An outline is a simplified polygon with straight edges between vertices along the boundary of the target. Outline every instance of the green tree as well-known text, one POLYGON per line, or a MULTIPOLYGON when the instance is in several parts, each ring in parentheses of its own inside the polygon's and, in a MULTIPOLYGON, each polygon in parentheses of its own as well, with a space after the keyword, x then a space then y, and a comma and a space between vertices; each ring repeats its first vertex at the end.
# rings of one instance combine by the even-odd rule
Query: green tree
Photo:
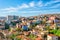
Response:
POLYGON ((15 39, 16 35, 17 34, 13 34, 9 36, 11 37, 10 38, 13 40, 15 39))
POLYGON ((11 23, 14 27, 16 24, 15 22, 11 22, 11 23))
POLYGON ((5 29, 9 29, 9 24, 5 23, 5 29))
POLYGON ((54 33, 58 36, 60 36, 60 29, 56 31, 58 32, 54 33))
POLYGON ((16 40, 23 40, 20 38, 16 38, 16 40))
POLYGON ((54 30, 50 30, 51 33, 56 34, 57 30, 56 29, 54 30))
POLYGON ((31 34, 30 33, 29 38, 31 38, 32 40, 36 40, 34 39, 38 36, 31 34))

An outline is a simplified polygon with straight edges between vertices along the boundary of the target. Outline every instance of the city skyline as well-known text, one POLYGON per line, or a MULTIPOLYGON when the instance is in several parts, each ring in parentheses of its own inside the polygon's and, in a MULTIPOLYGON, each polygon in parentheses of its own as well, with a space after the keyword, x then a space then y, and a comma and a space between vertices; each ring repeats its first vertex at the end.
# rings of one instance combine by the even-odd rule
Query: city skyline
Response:
POLYGON ((50 14, 55 13, 60 13, 60 0, 0 0, 0 16, 15 15, 20 16, 34 16, 42 14, 47 14, 52 13, 50 14))

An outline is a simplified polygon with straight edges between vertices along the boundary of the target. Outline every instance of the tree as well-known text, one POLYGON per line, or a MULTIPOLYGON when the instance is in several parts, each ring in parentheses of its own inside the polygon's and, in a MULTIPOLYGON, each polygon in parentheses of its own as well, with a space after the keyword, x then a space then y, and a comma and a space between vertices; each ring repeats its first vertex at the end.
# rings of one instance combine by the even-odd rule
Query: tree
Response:
POLYGON ((34 39, 38 36, 31 34, 30 33, 29 38, 31 38, 32 40, 36 40, 34 39))
POLYGON ((49 31, 54 34, 56 34, 57 30, 56 29, 54 30, 49 31))
POLYGON ((5 23, 5 29, 9 29, 9 24, 5 23))
POLYGON ((16 40, 21 40, 21 38, 16 38, 16 40))
POLYGON ((58 32, 54 33, 58 36, 60 36, 60 29, 56 31, 58 32))
POLYGON ((16 34, 12 34, 11 36, 10 34, 10 38, 13 40, 14 40, 17 35, 16 34))
POLYGON ((55 30, 51 30, 50 33, 53 33, 55 35, 60 36, 60 29, 57 30, 56 28, 55 30))
POLYGON ((15 22, 11 22, 11 23, 14 27, 16 24, 15 22))

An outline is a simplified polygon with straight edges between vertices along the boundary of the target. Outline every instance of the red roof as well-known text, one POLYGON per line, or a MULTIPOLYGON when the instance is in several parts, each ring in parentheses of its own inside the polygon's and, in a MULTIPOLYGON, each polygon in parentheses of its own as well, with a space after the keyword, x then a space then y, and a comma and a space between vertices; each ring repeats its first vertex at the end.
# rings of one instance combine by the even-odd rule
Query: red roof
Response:
POLYGON ((57 35, 51 34, 47 35, 50 36, 55 36, 57 35))

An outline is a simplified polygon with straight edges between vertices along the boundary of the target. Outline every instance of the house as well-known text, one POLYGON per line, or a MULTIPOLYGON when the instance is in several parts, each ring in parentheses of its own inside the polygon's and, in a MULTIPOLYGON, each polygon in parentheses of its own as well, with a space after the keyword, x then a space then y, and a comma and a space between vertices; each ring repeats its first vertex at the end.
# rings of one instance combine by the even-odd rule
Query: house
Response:
POLYGON ((11 22, 12 21, 17 21, 19 18, 19 16, 12 15, 8 15, 7 17, 7 21, 6 21, 9 25, 11 22))
POLYGON ((58 40, 58 37, 52 34, 48 34, 50 35, 47 35, 47 40, 58 40))
POLYGON ((31 22, 27 22, 27 25, 29 28, 31 24, 29 23, 31 22))
POLYGON ((36 26, 36 28, 43 31, 45 26, 40 24, 36 26))
POLYGON ((5 29, 5 20, 0 20, 0 29, 5 29))
POLYGON ((60 37, 58 37, 58 40, 60 40, 60 37))
POLYGON ((51 16, 50 15, 49 20, 55 20, 56 17, 55 16, 51 16))
POLYGON ((42 40, 44 39, 40 36, 42 35, 38 35, 35 40, 42 40))

